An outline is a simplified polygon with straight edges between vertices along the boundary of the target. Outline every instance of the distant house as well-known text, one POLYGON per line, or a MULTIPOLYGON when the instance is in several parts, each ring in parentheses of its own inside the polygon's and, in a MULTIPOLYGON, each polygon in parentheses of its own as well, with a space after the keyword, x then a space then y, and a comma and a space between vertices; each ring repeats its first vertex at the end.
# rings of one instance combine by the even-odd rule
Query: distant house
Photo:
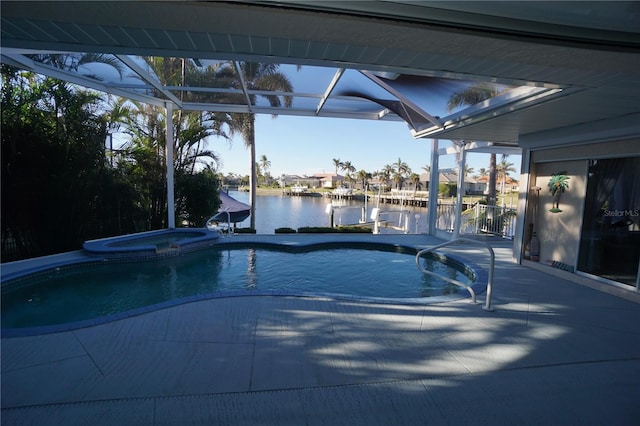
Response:
POLYGON ((296 185, 302 185, 312 189, 317 188, 334 188, 340 185, 343 181, 344 177, 340 175, 330 174, 317 174, 310 176, 288 175, 282 175, 278 181, 281 187, 284 187, 296 185))
POLYGON ((374 177, 370 179, 368 179, 368 183, 369 189, 376 189, 376 190, 381 187, 384 187, 385 185, 384 181, 380 178, 378 177, 374 177))
MULTIPOLYGON (((517 192, 519 188, 519 182, 511 177, 507 176, 504 182, 504 192, 508 193, 513 191, 517 192)), ((476 178, 476 181, 483 184, 485 189, 484 190, 484 194, 488 193, 488 186, 489 176, 480 176, 476 178)), ((502 188, 503 182, 501 178, 497 178, 496 183, 496 192, 502 192, 502 188)))
MULTIPOLYGON (((463 193, 466 195, 482 195, 486 190, 486 183, 480 182, 473 178, 466 176, 464 179, 463 193)), ((449 171, 441 171, 439 174, 439 184, 457 185, 458 181, 458 175, 449 171)), ((423 190, 428 190, 430 182, 430 173, 422 173, 420 176, 420 182, 423 190)))
POLYGON ((328 173, 329 174, 322 173, 324 174, 315 174, 311 177, 318 179, 319 185, 323 188, 335 188, 342 184, 344 180, 344 176, 336 174, 328 173))
POLYGON ((279 185, 284 188, 284 187, 298 185, 306 186, 310 188, 315 188, 319 187, 319 180, 314 177, 310 177, 295 175, 282 175, 278 180, 279 185))

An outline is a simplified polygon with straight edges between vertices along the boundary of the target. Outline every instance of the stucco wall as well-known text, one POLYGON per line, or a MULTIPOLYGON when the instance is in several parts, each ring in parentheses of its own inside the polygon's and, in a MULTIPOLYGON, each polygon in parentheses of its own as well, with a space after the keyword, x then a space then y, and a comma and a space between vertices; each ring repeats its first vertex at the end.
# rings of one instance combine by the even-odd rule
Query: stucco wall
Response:
POLYGON ((577 160, 575 161, 562 161, 539 163, 535 165, 535 186, 542 188, 540 192, 538 212, 535 220, 538 237, 540 241, 540 262, 546 263, 556 261, 576 267, 580 234, 582 222, 584 198, 586 193, 586 174, 587 164, 586 160, 577 160), (562 172, 570 178, 568 182, 569 187, 560 197, 559 207, 562 211, 558 213, 549 212, 553 205, 553 197, 548 187, 552 174, 562 172))

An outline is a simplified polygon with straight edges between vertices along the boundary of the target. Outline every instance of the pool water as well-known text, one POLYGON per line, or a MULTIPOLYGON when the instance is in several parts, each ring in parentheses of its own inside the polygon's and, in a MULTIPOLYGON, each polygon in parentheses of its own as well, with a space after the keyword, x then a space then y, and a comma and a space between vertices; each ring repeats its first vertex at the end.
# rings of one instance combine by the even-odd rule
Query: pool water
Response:
MULTIPOLYGON (((346 248, 324 249, 300 252, 247 247, 228 249, 212 248, 176 257, 137 263, 97 264, 60 270, 10 283, 2 290, 2 328, 36 327, 75 322, 106 316, 160 303, 205 294, 223 295, 227 292, 241 291, 246 293, 275 292, 279 294, 326 293, 368 297, 397 298, 422 298, 457 293, 460 288, 420 272, 415 265, 415 251, 403 252, 346 248)), ((463 282, 472 284, 472 280, 462 272, 435 260, 425 259, 428 268, 463 282)))

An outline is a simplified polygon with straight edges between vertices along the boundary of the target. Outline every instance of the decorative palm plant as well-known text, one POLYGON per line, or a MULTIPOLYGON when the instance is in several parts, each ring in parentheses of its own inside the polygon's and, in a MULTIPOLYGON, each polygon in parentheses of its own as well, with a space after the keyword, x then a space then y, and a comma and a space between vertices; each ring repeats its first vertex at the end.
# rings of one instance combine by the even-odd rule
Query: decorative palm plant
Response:
POLYGON ((549 211, 553 213, 557 213, 563 211, 559 207, 559 202, 560 196, 565 190, 569 188, 568 179, 569 181, 570 177, 565 175, 566 171, 563 171, 558 173, 552 174, 551 178, 548 184, 548 187, 553 197, 553 207, 549 211))

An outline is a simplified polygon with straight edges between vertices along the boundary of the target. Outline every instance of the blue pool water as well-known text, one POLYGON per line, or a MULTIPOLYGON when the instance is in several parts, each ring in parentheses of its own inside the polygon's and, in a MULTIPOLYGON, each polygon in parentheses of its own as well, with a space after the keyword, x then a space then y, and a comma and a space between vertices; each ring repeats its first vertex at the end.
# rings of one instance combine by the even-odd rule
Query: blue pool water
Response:
MULTIPOLYGON (((415 251, 395 248, 391 251, 377 249, 335 248, 296 250, 283 247, 279 249, 238 247, 234 248, 211 248, 181 256, 137 263, 95 264, 52 271, 2 286, 2 328, 37 327, 70 323, 107 316, 169 301, 177 301, 197 295, 223 295, 230 293, 263 294, 268 291, 283 294, 326 294, 388 298, 423 298, 456 293, 461 290, 453 285, 421 273, 415 266, 415 251)), ((460 281, 471 284, 473 280, 463 272, 436 260, 426 259, 427 267, 460 281)))

